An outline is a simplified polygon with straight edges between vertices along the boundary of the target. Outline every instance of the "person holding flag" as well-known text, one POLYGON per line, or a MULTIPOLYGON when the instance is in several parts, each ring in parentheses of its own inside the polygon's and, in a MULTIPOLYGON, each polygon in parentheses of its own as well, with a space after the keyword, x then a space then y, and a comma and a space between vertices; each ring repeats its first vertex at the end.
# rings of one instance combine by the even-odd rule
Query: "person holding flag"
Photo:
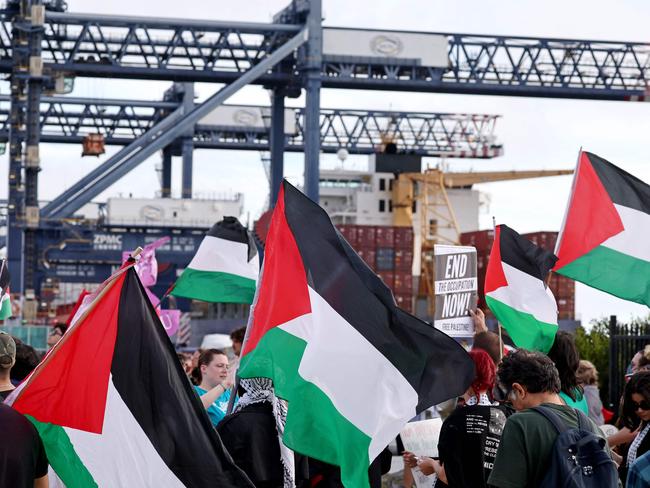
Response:
POLYGON ((335 228, 326 212, 285 180, 279 192, 266 243, 264 264, 241 355, 239 378, 269 378, 273 381, 274 394, 288 402, 283 444, 296 452, 341 467, 341 481, 348 488, 365 488, 369 486, 368 470, 371 463, 409 420, 428 407, 464 393, 474 378, 474 365, 470 357, 455 340, 397 307, 391 291, 363 261, 335 228))
POLYGON ((27 417, 41 435, 50 464, 67 488, 116 487, 176 488, 253 487, 245 473, 235 466, 220 440, 181 366, 167 334, 134 268, 135 261, 131 258, 93 293, 85 298, 66 333, 34 371, 7 399, 7 403, 27 417))

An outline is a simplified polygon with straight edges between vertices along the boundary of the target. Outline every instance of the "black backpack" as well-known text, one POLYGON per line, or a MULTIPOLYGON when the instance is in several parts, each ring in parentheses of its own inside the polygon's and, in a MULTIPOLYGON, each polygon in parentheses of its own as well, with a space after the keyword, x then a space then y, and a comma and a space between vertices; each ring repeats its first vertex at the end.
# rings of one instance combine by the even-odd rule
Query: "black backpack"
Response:
POLYGON ((578 420, 578 428, 568 428, 562 420, 552 409, 542 406, 531 408, 548 419, 558 432, 558 436, 551 451, 550 464, 546 475, 538 488, 618 488, 618 474, 616 465, 605 448, 606 440, 593 433, 589 419, 580 411, 576 409, 578 420))

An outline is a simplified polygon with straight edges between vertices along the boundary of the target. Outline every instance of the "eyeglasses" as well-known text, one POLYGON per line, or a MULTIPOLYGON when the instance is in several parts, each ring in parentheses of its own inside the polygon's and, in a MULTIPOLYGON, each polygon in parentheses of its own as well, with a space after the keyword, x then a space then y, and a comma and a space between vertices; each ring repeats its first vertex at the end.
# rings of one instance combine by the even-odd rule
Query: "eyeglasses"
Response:
POLYGON ((644 400, 640 402, 632 402, 633 408, 634 406, 634 411, 641 409, 642 410, 650 410, 650 403, 646 400, 644 400))

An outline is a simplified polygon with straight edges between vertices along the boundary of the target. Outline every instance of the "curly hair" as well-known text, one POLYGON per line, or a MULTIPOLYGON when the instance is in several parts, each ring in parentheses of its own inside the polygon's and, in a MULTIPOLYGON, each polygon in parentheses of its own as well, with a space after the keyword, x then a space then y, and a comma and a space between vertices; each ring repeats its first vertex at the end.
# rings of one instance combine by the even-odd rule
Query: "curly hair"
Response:
POLYGON ((650 402, 650 371, 643 371, 633 375, 625 387, 623 399, 622 415, 623 425, 633 431, 638 427, 641 421, 636 414, 635 402, 632 398, 633 393, 640 394, 646 402, 650 402))
POLYGON ((587 360, 580 360, 578 369, 576 373, 576 376, 579 384, 584 385, 596 385, 598 382, 598 372, 594 364, 587 360))
POLYGON ((558 371, 554 364, 549 357, 541 353, 521 349, 512 352, 503 358, 498 368, 497 375, 499 382, 509 391, 515 382, 525 387, 528 392, 533 393, 540 393, 544 392, 555 393, 560 393, 561 384, 558 371))
POLYGON ((571 398, 575 402, 577 399, 577 392, 582 393, 583 389, 579 386, 576 374, 579 366, 580 358, 573 336, 569 333, 565 331, 557 331, 553 345, 549 351, 548 356, 554 363, 558 371, 561 383, 561 391, 571 398))

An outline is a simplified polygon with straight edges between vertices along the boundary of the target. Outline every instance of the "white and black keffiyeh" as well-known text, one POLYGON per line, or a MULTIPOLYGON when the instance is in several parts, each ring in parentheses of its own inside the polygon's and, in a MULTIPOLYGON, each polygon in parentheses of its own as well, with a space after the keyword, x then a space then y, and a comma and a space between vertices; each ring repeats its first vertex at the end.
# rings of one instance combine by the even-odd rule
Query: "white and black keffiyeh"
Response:
POLYGON ((235 413, 247 406, 253 404, 267 402, 271 404, 277 430, 284 475, 284 488, 295 488, 295 468, 294 455, 293 451, 283 444, 283 438, 284 430, 286 423, 288 405, 286 401, 275 396, 272 381, 267 378, 252 378, 250 379, 241 379, 240 386, 246 391, 239 400, 234 411, 235 413))
POLYGON ((636 456, 638 448, 650 430, 650 422, 639 432, 633 441, 628 451, 627 458, 627 467, 631 466, 635 461, 637 456, 636 456))

